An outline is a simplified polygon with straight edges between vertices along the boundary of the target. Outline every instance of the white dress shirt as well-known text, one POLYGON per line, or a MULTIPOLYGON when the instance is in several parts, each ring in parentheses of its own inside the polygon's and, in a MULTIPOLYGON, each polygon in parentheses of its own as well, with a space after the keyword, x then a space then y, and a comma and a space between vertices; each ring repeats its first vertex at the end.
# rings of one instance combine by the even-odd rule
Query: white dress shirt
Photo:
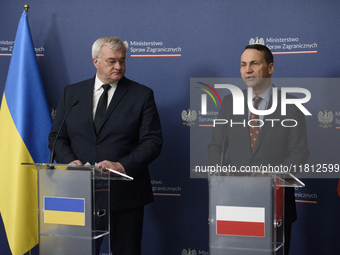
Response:
MULTIPOLYGON (((102 94, 104 90, 102 86, 102 85, 106 84, 101 81, 100 80, 96 75, 94 87, 93 94, 93 120, 94 120, 98 102, 100 97, 102 94)), ((116 89, 118 82, 118 81, 116 82, 109 85, 111 85, 111 89, 108 90, 108 99, 107 103, 108 103, 107 107, 108 107, 110 103, 116 89)))
MULTIPOLYGON (((254 104, 254 99, 257 95, 263 99, 259 101, 258 106, 258 110, 267 110, 268 108, 269 102, 272 95, 272 93, 273 85, 271 85, 260 95, 258 95, 252 94, 252 101, 254 104)), ((260 115, 259 118, 259 119, 263 120, 264 119, 264 115, 260 115)), ((248 119, 250 115, 250 112, 248 109, 248 119)))

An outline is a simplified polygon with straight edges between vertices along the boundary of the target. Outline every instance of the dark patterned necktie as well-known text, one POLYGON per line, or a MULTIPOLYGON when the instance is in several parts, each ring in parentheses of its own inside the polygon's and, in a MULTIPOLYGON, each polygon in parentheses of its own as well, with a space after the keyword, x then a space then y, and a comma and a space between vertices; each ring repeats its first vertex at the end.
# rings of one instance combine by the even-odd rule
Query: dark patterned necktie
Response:
MULTIPOLYGON (((251 146, 252 152, 253 152, 257 141, 260 130, 259 124, 260 124, 258 120, 259 118, 259 116, 251 112, 250 115, 249 121, 252 120, 256 119, 258 121, 251 121, 251 126, 249 125, 250 138, 251 142, 251 146)), ((258 104, 261 99, 262 101, 262 98, 256 96, 254 99, 254 108, 257 109, 258 109, 258 104)))
POLYGON ((108 95, 108 91, 111 87, 111 85, 107 84, 102 85, 104 91, 100 97, 98 102, 95 117, 94 124, 97 134, 99 130, 102 120, 106 112, 107 106, 108 95))

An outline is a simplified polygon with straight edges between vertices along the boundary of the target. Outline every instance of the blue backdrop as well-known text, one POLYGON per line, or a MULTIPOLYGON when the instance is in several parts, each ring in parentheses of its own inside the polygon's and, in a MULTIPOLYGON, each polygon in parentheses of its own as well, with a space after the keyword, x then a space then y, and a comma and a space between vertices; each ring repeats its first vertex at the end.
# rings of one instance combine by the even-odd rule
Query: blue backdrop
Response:
MULTIPOLYGON (((163 128, 164 144, 162 155, 149 167, 156 201, 146 207, 143 247, 143 254, 182 254, 183 250, 194 250, 199 254, 208 254, 208 186, 206 180, 190 179, 189 167, 190 155, 190 127, 184 124, 181 118, 181 111, 190 109, 190 78, 211 78, 240 77, 239 64, 241 52, 251 39, 262 41, 273 50, 275 65, 274 78, 338 78, 340 62, 338 55, 340 1, 296 0, 278 1, 260 0, 256 1, 212 0, 172 0, 168 1, 148 0, 128 0, 124 1, 110 0, 65 0, 53 1, 33 0, 29 1, 13 0, 2 4, 0 11, 0 92, 4 89, 10 58, 11 49, 24 4, 29 4, 29 23, 37 54, 41 54, 38 60, 50 107, 55 109, 65 85, 91 78, 95 73, 91 55, 91 46, 96 39, 103 36, 118 36, 129 43, 128 59, 126 76, 150 87, 154 90, 163 128)), ((306 187, 295 190, 298 203, 298 220, 293 226, 291 254, 337 254, 340 249, 338 240, 340 225, 338 218, 340 206, 340 199, 336 192, 338 179, 305 179, 306 187)), ((337 163, 338 153, 340 117, 340 86, 333 85, 319 91, 323 94, 308 123, 311 128, 308 134, 311 146, 311 153, 324 162, 315 162, 316 158, 310 158, 310 163, 337 163), (330 128, 319 127, 317 112, 326 110, 334 113, 334 119, 330 128)), ((0 223, 0 254, 10 254, 2 223, 0 223)), ((320 95, 318 90, 312 97, 320 95)))

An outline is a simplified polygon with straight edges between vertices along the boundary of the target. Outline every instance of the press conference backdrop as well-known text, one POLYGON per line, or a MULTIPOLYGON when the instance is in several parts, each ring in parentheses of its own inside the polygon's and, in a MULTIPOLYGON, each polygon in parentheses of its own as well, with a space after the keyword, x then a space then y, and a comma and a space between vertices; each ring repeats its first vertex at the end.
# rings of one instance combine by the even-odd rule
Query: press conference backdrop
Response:
MULTIPOLYGON (((189 167, 190 155, 190 123, 183 121, 181 115, 183 110, 188 111, 190 107, 190 78, 210 78, 239 77, 240 56, 245 46, 251 42, 261 42, 271 48, 274 54, 275 70, 273 78, 338 78, 340 74, 339 41, 340 2, 311 0, 285 1, 215 0, 207 1, 195 0, 147 1, 129 0, 125 1, 105 0, 44 1, 40 0, 24 1, 15 0, 2 3, 0 10, 0 89, 3 91, 18 22, 25 3, 30 5, 28 19, 50 108, 55 109, 65 86, 92 77, 95 73, 91 55, 91 46, 96 39, 103 36, 117 36, 128 42, 129 46, 126 77, 153 88, 161 119, 164 138, 163 153, 150 165, 150 170, 155 199, 154 203, 146 207, 143 243, 143 254, 167 254, 172 255, 193 252, 208 255, 208 187, 206 179, 190 179, 189 167)), ((336 191, 338 179, 304 179, 306 186, 296 190, 298 220, 293 226, 291 254, 337 254, 340 249, 339 236, 340 225, 339 221, 340 199, 336 191)), ((312 98, 319 97, 317 107, 307 121, 311 155, 308 163, 338 163, 340 124, 340 86, 335 84, 324 88, 305 87, 311 91, 319 91, 323 93, 312 94, 312 98), (317 114, 325 111, 333 113, 334 119, 325 126, 320 125, 317 114)), ((10 254, 2 221, 0 227, 0 254, 10 254)), ((199 126, 199 117, 194 124, 199 126)), ((32 254, 38 254, 37 248, 32 254)))

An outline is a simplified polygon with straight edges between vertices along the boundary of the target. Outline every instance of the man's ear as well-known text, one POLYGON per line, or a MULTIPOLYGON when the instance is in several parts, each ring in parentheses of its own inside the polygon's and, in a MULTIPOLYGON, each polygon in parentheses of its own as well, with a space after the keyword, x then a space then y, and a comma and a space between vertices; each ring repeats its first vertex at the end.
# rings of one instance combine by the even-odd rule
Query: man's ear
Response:
POLYGON ((275 67, 274 69, 274 63, 270 63, 269 66, 269 74, 272 75, 274 71, 275 67))
POLYGON ((94 57, 93 60, 94 66, 97 68, 99 61, 97 57, 94 57))

